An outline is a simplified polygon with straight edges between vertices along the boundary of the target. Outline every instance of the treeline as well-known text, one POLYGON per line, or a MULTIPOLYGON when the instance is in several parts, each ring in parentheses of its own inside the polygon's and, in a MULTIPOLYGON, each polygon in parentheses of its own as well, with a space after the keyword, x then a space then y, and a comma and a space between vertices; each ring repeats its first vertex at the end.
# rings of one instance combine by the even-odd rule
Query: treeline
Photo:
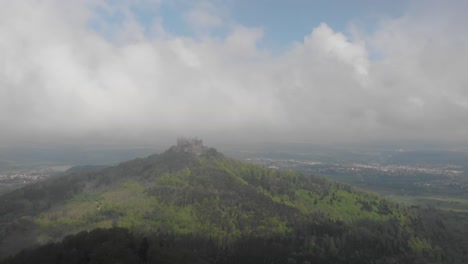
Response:
MULTIPOLYGON (((439 260, 420 254, 405 252, 390 245, 387 249, 377 250, 378 245, 374 243, 370 236, 363 240, 351 241, 345 244, 335 244, 334 236, 323 236, 319 239, 312 241, 304 236, 289 236, 265 238, 253 237, 243 237, 232 243, 225 243, 204 237, 196 236, 163 234, 148 236, 136 235, 123 228, 115 228, 111 229, 96 229, 90 232, 85 231, 65 238, 61 243, 53 243, 31 250, 25 250, 13 257, 5 259, 1 264, 40 263, 74 264, 89 263, 229 263, 346 263, 352 264, 379 263, 435 263, 443 263, 443 260, 439 260), (355 243, 365 243, 360 245, 355 243)), ((321 232, 336 232, 333 226, 321 226, 321 232)), ((369 236, 365 234, 360 237, 369 236)))
POLYGON ((373 263, 468 263, 467 240, 463 233, 466 226, 466 216, 462 217, 456 214, 448 215, 436 210, 425 210, 420 212, 418 217, 412 218, 410 225, 415 229, 409 229, 396 219, 390 219, 386 221, 378 221, 367 219, 351 223, 330 219, 321 213, 311 216, 314 220, 293 226, 290 234, 265 236, 245 235, 233 240, 219 237, 191 234, 184 235, 164 230, 150 233, 133 233, 125 228, 96 229, 90 232, 85 231, 64 238, 62 242, 50 244, 22 252, 1 262, 3 264, 38 263, 243 263, 354 263, 358 264, 373 263), (417 236, 423 233, 427 238, 417 236))

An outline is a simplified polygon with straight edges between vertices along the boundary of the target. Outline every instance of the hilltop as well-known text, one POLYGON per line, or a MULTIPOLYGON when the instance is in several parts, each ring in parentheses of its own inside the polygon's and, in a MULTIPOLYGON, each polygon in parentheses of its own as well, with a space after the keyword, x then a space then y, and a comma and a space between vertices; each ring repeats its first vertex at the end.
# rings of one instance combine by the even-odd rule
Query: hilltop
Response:
POLYGON ((426 215, 388 201, 374 194, 363 192, 345 184, 310 175, 272 169, 227 158, 213 148, 204 147, 200 140, 179 140, 177 145, 160 154, 129 161, 96 171, 85 171, 38 183, 4 195, 0 200, 0 258, 25 248, 54 242, 59 243, 65 236, 99 228, 115 230, 122 228, 130 233, 152 237, 154 242, 162 237, 168 240, 184 237, 188 241, 208 240, 218 248, 232 253, 233 247, 238 248, 252 240, 275 241, 277 246, 293 243, 295 248, 285 247, 284 257, 305 261, 320 261, 324 263, 392 263, 418 260, 444 263, 463 258, 456 247, 463 247, 456 236, 452 238, 450 226, 444 226, 443 216, 426 215))

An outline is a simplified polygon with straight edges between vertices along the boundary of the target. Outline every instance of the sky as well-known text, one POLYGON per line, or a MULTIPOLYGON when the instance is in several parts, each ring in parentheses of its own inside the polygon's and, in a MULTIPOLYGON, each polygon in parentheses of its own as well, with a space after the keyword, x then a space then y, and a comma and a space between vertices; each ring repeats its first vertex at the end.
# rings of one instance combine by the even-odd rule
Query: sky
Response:
POLYGON ((0 147, 35 145, 73 145, 146 146, 175 140, 178 136, 198 136, 208 142, 286 142, 333 144, 422 141, 468 143, 468 28, 468 2, 453 0, 346 1, 266 0, 83 0, 79 1, 47 0, 0 0, 0 147))

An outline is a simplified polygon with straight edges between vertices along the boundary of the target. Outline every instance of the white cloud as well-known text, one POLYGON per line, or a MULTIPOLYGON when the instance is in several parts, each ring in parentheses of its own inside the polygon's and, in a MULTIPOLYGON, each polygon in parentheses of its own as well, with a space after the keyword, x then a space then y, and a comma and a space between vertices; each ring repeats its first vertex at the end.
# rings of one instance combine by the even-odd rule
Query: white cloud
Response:
MULTIPOLYGON (((78 140, 121 142, 150 142, 163 135, 196 135, 210 139, 247 140, 279 140, 321 142, 344 142, 370 140, 426 139, 431 140, 464 140, 468 130, 468 80, 465 70, 468 66, 468 35, 463 27, 467 19, 456 7, 447 8, 434 18, 430 6, 422 11, 409 10, 404 17, 383 21, 375 32, 361 38, 350 39, 323 23, 281 55, 272 57, 257 47, 263 36, 263 29, 235 25, 224 39, 206 36, 197 39, 168 35, 148 35, 124 1, 116 6, 100 1, 75 2, 23 0, 6 2, 0 12, 0 119, 2 123, 1 140, 7 142, 78 140), (96 6, 120 15, 120 23, 114 24, 95 16, 96 6), (97 20, 103 25, 109 25, 104 34, 95 32, 88 22, 97 20), (382 60, 369 60, 369 48, 383 54, 382 60)), ((199 30, 209 30, 223 25, 214 9, 196 9, 192 12, 204 11, 187 19, 199 30), (197 17, 207 10, 206 17, 197 17)), ((161 25, 154 24, 162 32, 161 25)))
POLYGON ((344 34, 335 32, 324 23, 315 28, 311 35, 305 37, 305 45, 311 45, 320 50, 320 52, 326 55, 332 56, 341 61, 350 65, 352 65, 358 75, 367 75, 369 65, 367 52, 364 46, 354 43, 349 42, 344 34))
POLYGON ((223 26, 224 22, 219 15, 219 13, 215 5, 213 5, 210 1, 204 0, 206 1, 200 1, 196 3, 195 7, 189 10, 185 16, 186 21, 192 29, 200 33, 204 33, 213 29, 219 28, 223 26))
POLYGON ((248 56, 246 57, 254 58, 259 55, 257 48, 257 43, 262 39, 263 35, 263 30, 259 28, 248 28, 241 26, 236 26, 233 30, 225 39, 224 44, 227 50, 229 50, 231 55, 248 56))

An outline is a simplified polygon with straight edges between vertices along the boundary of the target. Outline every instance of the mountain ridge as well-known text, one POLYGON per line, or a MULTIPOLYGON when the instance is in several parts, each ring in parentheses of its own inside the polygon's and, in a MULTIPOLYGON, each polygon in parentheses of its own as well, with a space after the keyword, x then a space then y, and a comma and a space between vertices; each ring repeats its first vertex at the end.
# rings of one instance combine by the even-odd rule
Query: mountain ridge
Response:
MULTIPOLYGON (((368 245, 372 249, 378 247, 385 248, 383 256, 429 255, 438 259, 445 249, 425 233, 417 230, 416 222, 421 221, 416 213, 372 194, 359 191, 351 186, 310 175, 271 169, 227 158, 211 147, 198 154, 174 146, 162 153, 123 162, 118 165, 93 172, 77 173, 34 185, 3 196, 0 205, 0 258, 29 246, 59 241, 65 236, 91 229, 121 227, 137 233, 158 234, 165 233, 187 235, 208 236, 221 243, 231 243, 243 237, 257 237, 266 238, 275 236, 294 237, 310 234, 309 240, 321 247, 335 247, 338 242, 344 248, 353 246, 343 241, 356 239, 360 236, 376 241, 368 245), (376 239, 371 231, 384 236, 376 239), (390 248, 379 244, 394 243, 390 248), (358 230, 365 231, 367 235, 357 234, 358 230)), ((357 253, 370 251, 354 245, 357 253)))

